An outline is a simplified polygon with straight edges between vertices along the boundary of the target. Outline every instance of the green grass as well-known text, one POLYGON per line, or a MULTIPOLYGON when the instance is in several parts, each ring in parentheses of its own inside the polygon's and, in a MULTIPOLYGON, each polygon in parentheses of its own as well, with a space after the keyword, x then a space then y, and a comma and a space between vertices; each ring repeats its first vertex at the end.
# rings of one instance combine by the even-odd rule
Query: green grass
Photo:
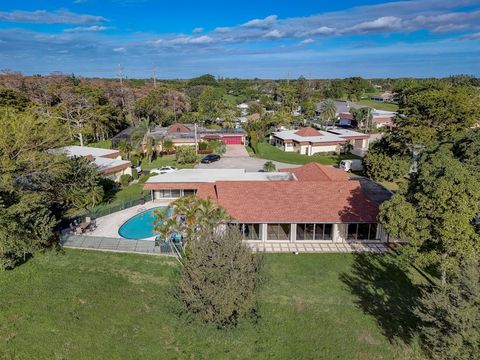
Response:
POLYGON ((360 157, 351 154, 333 155, 322 155, 318 154, 316 155, 310 156, 299 154, 295 152, 285 152, 279 149, 272 145, 265 143, 259 143, 257 147, 259 152, 255 156, 262 158, 290 164, 306 164, 312 162, 317 162, 321 164, 330 165, 337 165, 341 160, 346 159, 356 159, 360 157))
POLYGON ((64 253, 49 252, 41 254, 14 270, 0 274, 0 357, 24 359, 297 359, 421 359, 416 333, 411 331, 413 322, 409 309, 418 289, 411 283, 420 281, 415 273, 404 273, 396 268, 390 257, 343 254, 271 254, 265 256, 264 280, 259 291, 256 321, 244 319, 235 329, 223 330, 189 321, 178 315, 171 291, 177 275, 178 263, 173 259, 144 255, 108 253, 67 249, 64 253))
POLYGON ((363 99, 357 102, 360 106, 361 105, 372 107, 378 110, 391 111, 397 111, 398 109, 398 104, 386 103, 369 99, 363 99))
POLYGON ((143 184, 135 183, 137 184, 131 184, 128 186, 119 190, 120 191, 116 192, 111 201, 111 203, 119 203, 127 201, 133 199, 135 199, 141 196, 143 192, 143 184))
POLYGON ((86 146, 91 147, 102 148, 107 149, 111 149, 112 147, 112 140, 110 139, 108 139, 106 140, 93 143, 90 143, 86 146))

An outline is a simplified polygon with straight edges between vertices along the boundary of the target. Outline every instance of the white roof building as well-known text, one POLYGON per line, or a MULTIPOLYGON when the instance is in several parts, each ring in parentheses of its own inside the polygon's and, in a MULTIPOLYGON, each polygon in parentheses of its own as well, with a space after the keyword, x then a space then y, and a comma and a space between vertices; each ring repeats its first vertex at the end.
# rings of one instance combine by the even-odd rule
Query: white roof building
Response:
POLYGON ((146 183, 188 183, 192 182, 199 183, 212 183, 218 181, 282 181, 295 180, 292 174, 283 172, 247 172, 243 169, 180 169, 180 170, 155 176, 149 178, 146 183))

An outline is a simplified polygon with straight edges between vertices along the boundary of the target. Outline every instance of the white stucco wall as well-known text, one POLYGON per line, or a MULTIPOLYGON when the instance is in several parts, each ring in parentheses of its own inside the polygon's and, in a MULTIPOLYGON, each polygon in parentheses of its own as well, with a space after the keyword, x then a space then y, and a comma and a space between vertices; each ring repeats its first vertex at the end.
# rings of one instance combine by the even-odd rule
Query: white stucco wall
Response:
POLYGON ((336 152, 337 150, 337 146, 335 145, 329 145, 327 146, 311 146, 311 151, 310 155, 312 155, 316 153, 329 152, 336 152))

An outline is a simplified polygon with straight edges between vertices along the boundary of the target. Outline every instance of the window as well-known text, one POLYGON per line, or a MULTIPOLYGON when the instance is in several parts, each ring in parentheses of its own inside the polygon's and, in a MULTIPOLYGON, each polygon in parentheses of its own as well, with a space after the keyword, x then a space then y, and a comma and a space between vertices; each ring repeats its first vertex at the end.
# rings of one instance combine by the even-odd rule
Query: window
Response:
POLYGON ((332 234, 333 224, 297 224, 297 234, 296 239, 300 241, 319 240, 332 240, 332 234))
POLYGON ((267 239, 270 240, 275 240, 288 241, 290 238, 290 224, 268 224, 267 227, 267 239))
POLYGON ((183 190, 183 195, 186 196, 192 196, 196 194, 196 190, 190 189, 187 189, 183 190))
POLYGON ((171 197, 174 198, 179 198, 181 196, 181 192, 180 189, 172 189, 171 192, 171 197))
POLYGON ((240 231, 242 232, 244 241, 245 240, 260 240, 261 238, 260 228, 260 224, 239 224, 240 231))
POLYGON ((377 240, 377 223, 363 223, 361 224, 348 224, 347 240, 357 240, 361 241, 370 240, 377 240))

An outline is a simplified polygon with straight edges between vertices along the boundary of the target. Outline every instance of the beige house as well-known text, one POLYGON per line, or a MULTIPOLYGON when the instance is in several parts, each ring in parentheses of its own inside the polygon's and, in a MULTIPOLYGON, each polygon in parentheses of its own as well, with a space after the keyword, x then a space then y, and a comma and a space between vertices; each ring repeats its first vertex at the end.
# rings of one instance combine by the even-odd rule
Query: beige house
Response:
POLYGON ((287 152, 296 152, 305 155, 313 155, 317 153, 324 153, 328 152, 343 153, 350 144, 354 152, 367 151, 369 142, 369 135, 341 128, 335 128, 324 131, 319 131, 310 127, 306 127, 298 130, 289 130, 274 132, 270 137, 270 143, 280 149, 287 152))
POLYGON ((246 242, 257 243, 312 243, 387 242, 391 239, 377 220, 379 201, 375 195, 370 193, 370 186, 364 187, 359 179, 351 179, 344 171, 315 163, 310 163, 297 168, 283 169, 277 173, 253 173, 238 169, 184 169, 171 173, 152 177, 144 184, 144 189, 151 191, 152 200, 177 198, 189 195, 195 195, 200 198, 209 198, 227 210, 233 219, 232 223, 240 227, 246 242))

